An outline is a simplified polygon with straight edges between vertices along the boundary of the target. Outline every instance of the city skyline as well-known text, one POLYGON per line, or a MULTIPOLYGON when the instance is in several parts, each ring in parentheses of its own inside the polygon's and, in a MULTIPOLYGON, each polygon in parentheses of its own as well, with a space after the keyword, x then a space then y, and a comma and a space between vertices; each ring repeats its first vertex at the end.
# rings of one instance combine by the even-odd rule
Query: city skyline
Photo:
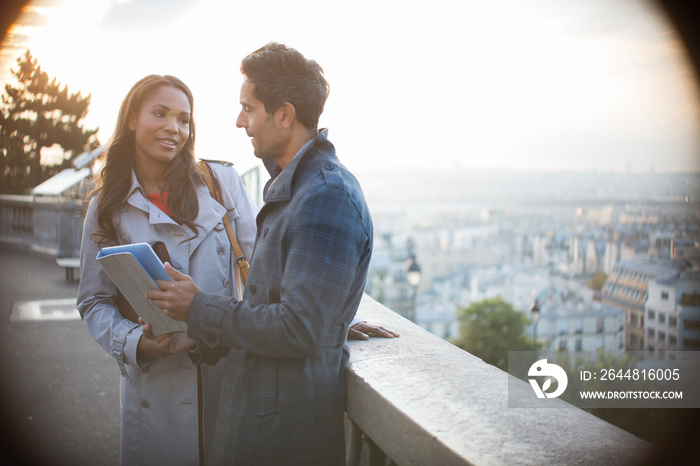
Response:
POLYGON ((148 73, 173 74, 187 82, 194 92, 198 157, 231 160, 242 171, 256 165, 247 136, 235 126, 241 77, 237 67, 242 57, 270 40, 282 41, 321 63, 331 84, 331 93, 322 120, 344 163, 354 170, 436 167, 448 170, 455 165, 474 170, 660 172, 700 172, 700 97, 688 56, 669 22, 651 1, 520 2, 501 0, 486 4, 471 2, 360 2, 350 6, 328 7, 324 2, 237 4, 208 0, 194 2, 153 0, 40 0, 31 2, 3 42, 0 58, 0 82, 5 84, 15 59, 29 49, 44 70, 74 91, 93 95, 86 127, 99 126, 102 143, 110 137, 121 100, 133 83, 148 73))

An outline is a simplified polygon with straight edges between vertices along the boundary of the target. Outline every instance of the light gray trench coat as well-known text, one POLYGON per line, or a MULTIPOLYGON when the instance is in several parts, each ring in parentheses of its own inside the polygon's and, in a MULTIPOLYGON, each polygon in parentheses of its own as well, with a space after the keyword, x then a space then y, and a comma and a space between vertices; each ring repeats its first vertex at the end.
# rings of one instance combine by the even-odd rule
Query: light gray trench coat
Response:
MULTIPOLYGON (((115 304, 116 288, 96 260, 99 248, 89 237, 90 233, 98 229, 95 215, 96 199, 92 199, 85 220, 81 251, 81 278, 78 300, 78 308, 91 334, 104 350, 114 357, 121 370, 121 461, 123 465, 195 465, 199 463, 197 371, 186 352, 170 355, 145 363, 136 360, 137 343, 142 335, 142 327, 122 317, 115 304)), ((180 226, 147 199, 133 173, 130 195, 116 219, 121 244, 162 241, 166 244, 174 267, 193 278, 203 291, 216 294, 238 297, 238 267, 221 218, 227 210, 239 242, 248 259, 252 252, 256 232, 255 217, 258 210, 234 169, 227 164, 209 163, 221 187, 224 207, 212 198, 207 187, 203 185, 196 188, 200 211, 195 223, 203 228, 192 241, 183 241, 195 235, 187 226, 180 226)), ((201 365, 204 393, 203 423, 205 443, 212 438, 219 398, 220 381, 224 366, 223 362, 215 366, 201 365)))

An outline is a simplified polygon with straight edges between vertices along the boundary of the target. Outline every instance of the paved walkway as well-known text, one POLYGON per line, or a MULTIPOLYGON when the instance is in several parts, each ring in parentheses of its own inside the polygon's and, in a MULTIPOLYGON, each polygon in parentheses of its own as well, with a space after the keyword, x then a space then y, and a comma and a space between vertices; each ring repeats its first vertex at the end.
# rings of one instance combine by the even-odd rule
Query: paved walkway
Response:
POLYGON ((79 284, 66 282, 64 271, 53 260, 29 254, 6 245, 0 245, 0 366, 2 370, 0 387, 0 465, 99 465, 110 466, 119 464, 119 377, 117 365, 93 340, 74 308, 79 284))

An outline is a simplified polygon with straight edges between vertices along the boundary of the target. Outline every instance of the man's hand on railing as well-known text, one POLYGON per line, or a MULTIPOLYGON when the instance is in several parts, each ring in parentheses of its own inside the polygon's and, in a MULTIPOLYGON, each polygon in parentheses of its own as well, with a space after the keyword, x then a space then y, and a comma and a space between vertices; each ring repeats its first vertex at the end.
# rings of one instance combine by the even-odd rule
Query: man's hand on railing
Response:
POLYGON ((348 340, 367 340, 370 336, 374 337, 391 338, 397 337, 401 336, 397 333, 379 326, 365 322, 359 322, 348 329, 348 340))

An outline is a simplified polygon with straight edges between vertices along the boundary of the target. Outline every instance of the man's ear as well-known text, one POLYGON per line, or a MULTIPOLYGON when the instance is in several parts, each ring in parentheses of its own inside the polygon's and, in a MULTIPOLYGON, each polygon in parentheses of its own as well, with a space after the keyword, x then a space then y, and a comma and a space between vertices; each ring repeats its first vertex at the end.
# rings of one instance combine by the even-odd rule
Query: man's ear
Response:
POLYGON ((294 107, 290 102, 285 102, 281 104, 277 111, 280 119, 280 124, 284 127, 291 127, 296 118, 296 112, 294 107))

